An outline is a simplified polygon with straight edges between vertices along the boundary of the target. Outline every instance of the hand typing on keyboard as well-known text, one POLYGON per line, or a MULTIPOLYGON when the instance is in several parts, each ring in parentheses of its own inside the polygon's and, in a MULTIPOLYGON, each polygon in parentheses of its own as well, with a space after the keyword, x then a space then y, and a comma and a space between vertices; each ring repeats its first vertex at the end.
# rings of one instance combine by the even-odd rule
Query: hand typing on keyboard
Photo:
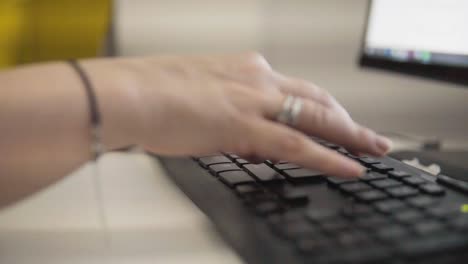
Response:
POLYGON ((341 145, 355 153, 365 153, 376 156, 384 155, 390 149, 390 141, 355 123, 341 105, 326 91, 309 82, 283 75, 273 70, 265 59, 260 55, 254 53, 241 55, 194 57, 158 57, 132 61, 137 69, 135 74, 139 84, 138 89, 141 95, 139 104, 142 123, 139 129, 144 136, 140 142, 155 153, 170 155, 205 155, 217 152, 232 152, 248 158, 257 157, 261 159, 286 160, 305 167, 317 169, 332 175, 343 176, 357 176, 363 172, 363 168, 357 163, 310 140, 308 135, 322 138, 341 145), (294 126, 288 126, 275 121, 284 106, 288 94, 301 98, 303 103, 294 126))
POLYGON ((333 97, 310 82, 283 75, 273 70, 266 60, 258 53, 248 54, 197 56, 172 56, 81 60, 72 67, 64 63, 36 64, 0 73, 0 103, 1 108, 0 156, 5 158, 0 160, 0 175, 8 175, 0 178, 0 206, 39 190, 66 175, 90 159, 91 153, 101 149, 101 143, 110 150, 133 145, 140 145, 157 154, 177 156, 190 155, 197 156, 220 152, 233 152, 247 158, 254 157, 272 160, 286 160, 310 169, 317 169, 328 174, 338 176, 358 176, 365 170, 358 163, 310 140, 310 136, 315 136, 343 146, 352 153, 365 153, 376 156, 384 155, 390 149, 390 141, 355 123, 333 97), (94 138, 103 142, 94 142, 90 152, 90 119, 93 120, 93 135, 103 132, 94 138), (98 124, 101 116, 102 124, 98 124))

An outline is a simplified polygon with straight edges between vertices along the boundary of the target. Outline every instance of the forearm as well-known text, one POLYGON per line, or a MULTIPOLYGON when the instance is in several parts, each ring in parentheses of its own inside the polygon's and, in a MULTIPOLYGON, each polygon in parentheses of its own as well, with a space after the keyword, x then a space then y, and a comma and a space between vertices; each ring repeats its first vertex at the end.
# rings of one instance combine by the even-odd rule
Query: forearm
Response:
MULTIPOLYGON (((0 73, 0 207, 36 191, 56 181, 92 158, 89 112, 89 106, 83 85, 74 71, 64 63, 54 63, 40 66, 29 66, 10 71, 0 73)), ((119 77, 108 78, 106 70, 96 66, 100 62, 82 62, 90 77, 97 94, 99 107, 103 120, 103 139, 106 147, 112 149, 135 143, 129 129, 132 125, 131 113, 127 96, 120 86, 112 84, 118 81, 119 77), (113 80, 105 82, 105 78, 113 80)))

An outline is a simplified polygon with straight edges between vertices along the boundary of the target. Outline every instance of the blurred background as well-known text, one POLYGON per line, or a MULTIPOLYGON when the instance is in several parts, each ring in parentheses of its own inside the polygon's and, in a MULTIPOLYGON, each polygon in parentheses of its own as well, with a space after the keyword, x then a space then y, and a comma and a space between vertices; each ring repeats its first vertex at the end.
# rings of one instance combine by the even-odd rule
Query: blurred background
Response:
MULTIPOLYGON (((184 1, 179 0, 0 0, 0 68, 4 69, 27 63, 111 55, 126 56, 169 54, 241 52, 255 50, 263 53, 274 68, 287 74, 311 80, 331 92, 349 111, 356 120, 380 131, 401 133, 426 137, 438 137, 453 141, 452 147, 466 147, 468 126, 468 88, 444 83, 373 70, 362 70, 357 63, 366 14, 367 0, 241 0, 233 1, 211 0, 184 1)), ((0 263, 36 263, 40 259, 54 260, 40 263, 106 263, 100 258, 109 242, 118 259, 109 258, 107 263, 156 263, 203 263, 237 264, 242 262, 217 237, 207 218, 173 184, 154 160, 142 155, 111 153, 100 161, 100 181, 95 181, 93 168, 86 166, 57 184, 14 207, 0 213, 0 263), (98 194, 99 182, 102 186, 102 197, 98 194)))
POLYGON ((465 138, 468 130, 468 90, 452 85, 373 70, 362 70, 356 65, 366 16, 367 0, 291 0, 287 1, 271 0, 250 0, 228 1, 204 0, 193 1, 159 0, 121 0, 116 2, 116 36, 118 52, 123 55, 133 55, 167 53, 232 52, 247 50, 257 50, 263 53, 275 69, 289 74, 311 80, 334 94, 345 106, 355 119, 378 130, 388 132, 401 132, 412 135, 447 138, 465 138))
POLYGON ((380 131, 387 132, 398 132, 413 135, 457 139, 463 139, 468 129, 468 90, 453 85, 371 70, 359 69, 357 61, 366 13, 367 0, 291 0, 287 1, 271 0, 240 0, 236 1, 202 0, 193 1, 171 0, 84 0, 80 1, 28 0, 2 0, 0 4, 0 32, 4 37, 0 41, 5 54, 0 57, 0 65, 6 67, 27 62, 107 55, 154 55, 166 53, 210 53, 239 52, 253 50, 260 51, 276 69, 285 73, 311 80, 334 94, 345 106, 356 120, 380 131))

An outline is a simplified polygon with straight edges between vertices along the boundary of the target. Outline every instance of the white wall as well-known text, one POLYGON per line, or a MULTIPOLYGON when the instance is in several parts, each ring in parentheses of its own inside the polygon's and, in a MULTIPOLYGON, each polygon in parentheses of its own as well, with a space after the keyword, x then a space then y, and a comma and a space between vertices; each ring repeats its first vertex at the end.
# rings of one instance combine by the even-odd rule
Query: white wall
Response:
POLYGON ((384 131, 399 131, 431 136, 468 137, 468 89, 462 89, 458 86, 370 70, 359 69, 356 63, 365 15, 367 0, 290 0, 286 1, 274 0, 240 0, 236 1, 208 0, 187 1, 177 0, 117 0, 117 33, 120 52, 124 55, 199 52, 226 52, 250 50, 262 51, 276 69, 297 76, 309 79, 327 89, 337 97, 351 113, 355 119, 376 129, 384 131))

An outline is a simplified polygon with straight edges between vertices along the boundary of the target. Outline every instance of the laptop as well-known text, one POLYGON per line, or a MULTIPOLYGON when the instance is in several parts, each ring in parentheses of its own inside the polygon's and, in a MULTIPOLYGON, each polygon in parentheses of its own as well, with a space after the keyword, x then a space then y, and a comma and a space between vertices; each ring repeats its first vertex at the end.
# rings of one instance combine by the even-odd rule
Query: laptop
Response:
MULTIPOLYGON (((286 161, 275 163, 268 161, 258 164, 253 164, 234 153, 217 153, 203 157, 175 158, 161 157, 163 165, 179 187, 212 221, 220 234, 245 262, 254 264, 263 263, 275 264, 314 263, 468 263, 468 181, 448 175, 432 175, 390 157, 377 158, 368 156, 355 156, 342 147, 319 138, 310 138, 322 145, 359 162, 368 168, 366 174, 357 179, 344 179, 301 167, 286 161)), ((360 65, 452 82, 468 86, 468 1, 375 0, 369 2, 368 17, 360 55, 360 65)))

